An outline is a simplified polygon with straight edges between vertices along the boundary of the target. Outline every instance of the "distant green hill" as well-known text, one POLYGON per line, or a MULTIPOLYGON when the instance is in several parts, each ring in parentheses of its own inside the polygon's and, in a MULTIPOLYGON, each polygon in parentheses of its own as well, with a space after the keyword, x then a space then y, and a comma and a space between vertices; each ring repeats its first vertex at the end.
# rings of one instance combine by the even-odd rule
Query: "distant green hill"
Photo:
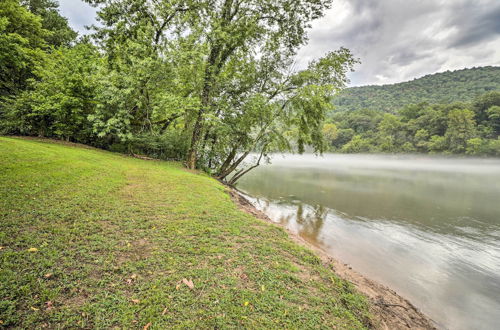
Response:
POLYGON ((500 67, 487 66, 475 68, 444 72, 425 76, 411 81, 389 85, 375 86, 368 86, 348 88, 339 95, 334 101, 337 110, 356 110, 365 108, 389 112, 393 112, 408 104, 413 104, 422 102, 437 103, 470 102, 476 97, 489 91, 500 90, 500 67))

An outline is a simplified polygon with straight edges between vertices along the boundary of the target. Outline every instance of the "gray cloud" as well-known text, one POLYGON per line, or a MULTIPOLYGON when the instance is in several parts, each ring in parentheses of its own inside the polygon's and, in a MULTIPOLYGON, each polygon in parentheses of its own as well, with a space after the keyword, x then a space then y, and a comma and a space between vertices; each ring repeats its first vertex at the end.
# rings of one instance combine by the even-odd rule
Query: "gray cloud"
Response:
POLYGON ((397 0, 337 0, 331 10, 320 20, 313 23, 313 28, 310 33, 310 43, 300 51, 298 61, 300 66, 305 66, 307 62, 322 55, 328 51, 344 46, 352 50, 356 57, 360 58, 362 62, 350 77, 353 85, 377 84, 392 83, 411 79, 434 72, 484 65, 500 65, 500 0, 421 0, 417 1, 397 0))
POLYGON ((497 7, 490 7, 486 6, 475 12, 469 13, 466 8, 458 15, 453 18, 454 25, 461 28, 452 42, 449 46, 460 48, 473 46, 479 44, 485 40, 489 40, 493 37, 500 35, 500 4, 497 3, 497 7))

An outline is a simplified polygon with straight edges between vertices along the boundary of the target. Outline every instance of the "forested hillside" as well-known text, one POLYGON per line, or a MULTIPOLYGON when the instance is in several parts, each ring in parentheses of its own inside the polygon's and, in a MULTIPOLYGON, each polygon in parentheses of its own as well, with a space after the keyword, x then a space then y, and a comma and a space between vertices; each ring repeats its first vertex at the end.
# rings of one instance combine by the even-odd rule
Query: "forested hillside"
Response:
POLYGON ((500 91, 491 91, 476 98, 471 102, 458 102, 439 104, 430 104, 425 102, 417 104, 407 105, 392 113, 369 109, 361 109, 349 111, 336 111, 331 114, 330 122, 324 126, 324 135, 330 142, 331 150, 339 152, 353 153, 368 152, 409 153, 419 152, 424 153, 447 153, 475 155, 489 155, 500 156, 500 91))
POLYGON ((334 101, 337 110, 358 110, 364 108, 389 112, 394 112, 405 105, 423 102, 436 103, 470 102, 475 98, 489 91, 500 90, 500 67, 487 66, 483 67, 444 72, 425 76, 411 81, 389 85, 355 87, 344 90, 334 101))

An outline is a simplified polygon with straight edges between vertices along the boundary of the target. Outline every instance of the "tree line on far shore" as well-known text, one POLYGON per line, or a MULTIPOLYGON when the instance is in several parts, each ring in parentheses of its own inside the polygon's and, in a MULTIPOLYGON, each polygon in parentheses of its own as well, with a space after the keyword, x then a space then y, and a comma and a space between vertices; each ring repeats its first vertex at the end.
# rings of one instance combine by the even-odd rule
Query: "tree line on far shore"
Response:
POLYGON ((329 142, 331 151, 350 153, 367 153, 371 152, 394 153, 429 153, 462 154, 477 156, 489 155, 494 156, 500 156, 500 91, 493 91, 484 94, 467 103, 460 102, 444 104, 430 104, 425 102, 416 104, 407 105, 392 113, 383 112, 378 110, 364 109, 332 112, 323 130, 325 136, 329 142))

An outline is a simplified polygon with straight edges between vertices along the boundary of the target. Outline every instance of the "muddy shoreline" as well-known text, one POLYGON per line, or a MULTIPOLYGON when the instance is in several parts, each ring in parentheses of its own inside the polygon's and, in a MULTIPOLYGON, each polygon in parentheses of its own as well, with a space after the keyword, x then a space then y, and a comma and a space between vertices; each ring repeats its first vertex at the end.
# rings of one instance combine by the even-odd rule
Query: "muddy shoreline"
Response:
MULTIPOLYGON (((399 295, 393 290, 362 275, 354 270, 347 264, 342 263, 334 259, 324 251, 316 246, 308 242, 299 236, 284 228, 288 233, 291 239, 301 245, 313 250, 321 259, 325 265, 330 265, 340 277, 352 283, 360 293, 368 297, 370 304, 370 310, 374 318, 374 329, 437 329, 436 323, 426 316, 407 300, 399 295)), ((240 209, 260 219, 273 224, 279 225, 271 220, 266 214, 259 210, 240 193, 235 189, 230 189, 230 195, 234 202, 238 205, 240 209)))

